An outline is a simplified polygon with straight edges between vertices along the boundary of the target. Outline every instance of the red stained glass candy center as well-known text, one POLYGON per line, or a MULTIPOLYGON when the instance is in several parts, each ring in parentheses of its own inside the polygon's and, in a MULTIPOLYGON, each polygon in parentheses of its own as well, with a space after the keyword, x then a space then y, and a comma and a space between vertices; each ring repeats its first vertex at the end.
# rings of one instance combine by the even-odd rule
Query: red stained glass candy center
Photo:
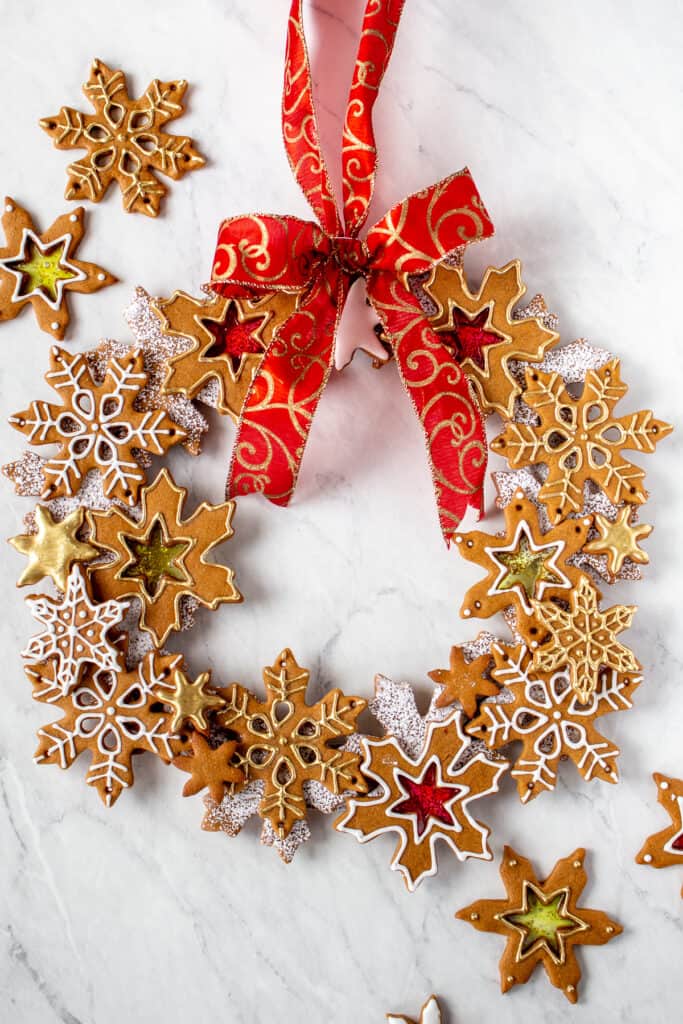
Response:
POLYGON ((453 329, 445 332, 439 332, 441 338, 448 347, 452 349, 459 363, 468 358, 480 368, 484 370, 484 350, 491 345, 500 344, 504 339, 497 334, 485 328, 488 317, 488 309, 471 318, 455 307, 452 312, 453 329))
POLYGON ((453 815, 446 805, 461 791, 461 787, 441 785, 437 785, 437 765, 434 761, 427 769, 421 782, 402 774, 397 774, 397 781, 408 797, 393 807, 393 813, 403 815, 414 815, 416 819, 418 837, 422 837, 428 826, 430 818, 448 825, 454 825, 453 815))
POLYGON ((256 334, 257 330, 262 325, 262 320, 254 320, 246 322, 240 322, 233 304, 231 304, 223 321, 203 320, 203 324, 213 335, 214 341, 204 354, 204 358, 214 358, 225 357, 231 362, 233 371, 237 371, 242 358, 245 354, 263 353, 263 345, 256 334))

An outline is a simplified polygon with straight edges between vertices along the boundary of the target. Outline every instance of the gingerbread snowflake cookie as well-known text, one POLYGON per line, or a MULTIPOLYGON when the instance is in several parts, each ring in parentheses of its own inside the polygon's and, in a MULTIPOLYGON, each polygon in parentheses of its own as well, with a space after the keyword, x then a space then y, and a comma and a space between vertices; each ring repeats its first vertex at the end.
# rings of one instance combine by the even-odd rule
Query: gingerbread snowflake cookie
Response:
POLYGON ((299 845, 311 837, 306 818, 309 806, 327 813, 339 810, 348 792, 366 792, 367 786, 360 770, 360 756, 347 746, 354 733, 356 719, 367 703, 359 697, 346 697, 339 689, 331 690, 311 706, 305 700, 310 673, 298 665, 291 651, 286 649, 262 672, 267 695, 263 701, 238 683, 216 690, 225 703, 213 716, 215 744, 229 739, 238 741, 231 762, 244 773, 244 784, 228 787, 221 802, 208 797, 202 828, 235 836, 252 816, 257 814, 263 819, 262 842, 275 848, 285 862, 290 862, 299 845))
MULTIPOLYGON (((544 325, 541 316, 515 318, 513 310, 527 290, 521 280, 521 263, 515 260, 501 269, 488 268, 478 290, 471 291, 466 281, 462 266, 444 262, 437 264, 423 290, 435 305, 430 321, 441 342, 447 345, 467 374, 483 411, 487 413, 497 412, 506 417, 512 418, 516 398, 522 391, 512 372, 513 361, 523 359, 534 361, 540 359, 546 350, 558 341, 558 334, 544 325)), ((537 313, 546 311, 542 305, 537 313)))
POLYGON ((506 845, 500 867, 500 874, 506 889, 506 899, 479 900, 457 912, 456 917, 471 924, 480 931, 497 933, 508 941, 500 961, 501 990, 504 994, 517 984, 526 984, 538 963, 542 963, 552 984, 562 990, 568 1000, 576 1003, 581 972, 574 948, 579 945, 601 945, 608 942, 623 930, 603 912, 577 906, 587 880, 584 864, 586 850, 578 849, 570 856, 559 860, 545 882, 539 880, 530 862, 506 845))
POLYGON ((513 741, 521 741, 522 749, 511 771, 516 780, 520 799, 525 802, 556 786, 559 764, 564 759, 571 759, 585 780, 599 779, 615 784, 618 780, 616 761, 620 750, 597 731, 594 719, 605 714, 631 708, 633 693, 643 679, 639 674, 623 675, 612 669, 601 672, 595 690, 586 704, 582 704, 573 688, 566 668, 548 672, 533 670, 531 652, 523 645, 510 649, 495 643, 491 651, 495 662, 490 675, 511 699, 494 702, 486 700, 479 706, 479 714, 465 727, 468 734, 482 740, 493 751, 513 741))
POLYGON ((125 212, 137 212, 156 218, 167 188, 156 175, 161 173, 175 180, 205 164, 204 159, 194 147, 190 137, 171 135, 164 129, 168 122, 180 116, 184 112, 183 99, 188 83, 182 80, 164 82, 154 79, 139 100, 129 97, 124 72, 108 68, 101 60, 93 60, 83 91, 95 111, 89 115, 69 107, 62 107, 58 115, 42 119, 40 125, 51 138, 57 149, 85 149, 86 155, 69 166, 66 199, 86 199, 99 203, 113 180, 120 184, 125 212))
MULTIPOLYGON (((657 773, 653 773, 653 779, 657 787, 658 802, 665 809, 671 820, 669 826, 648 838, 636 858, 636 862, 658 868, 676 865, 683 867, 683 780, 657 773)), ((683 886, 680 895, 683 897, 683 886)))
POLYGON ((59 693, 54 669, 33 670, 34 698, 60 710, 63 717, 39 730, 39 745, 34 758, 37 763, 69 768, 82 752, 90 751, 92 756, 86 779, 87 784, 95 787, 107 807, 113 806, 123 790, 133 785, 133 755, 144 751, 155 754, 167 764, 184 747, 181 737, 172 730, 168 712, 157 696, 157 687, 179 659, 177 655, 162 656, 156 652, 150 652, 130 672, 106 665, 89 666, 79 684, 68 693, 59 693))
POLYGON ((346 811, 336 822, 337 831, 353 835, 362 843, 394 832, 398 838, 391 864, 392 870, 399 870, 409 891, 414 891, 424 878, 437 873, 436 847, 439 841, 451 850, 460 861, 470 858, 492 859, 487 843, 488 829, 471 816, 470 803, 498 791, 498 781, 508 766, 507 761, 493 760, 482 750, 472 751, 471 742, 464 732, 462 711, 450 710, 437 714, 434 707, 424 720, 418 715, 412 691, 406 684, 395 684, 381 676, 376 678, 376 695, 369 708, 386 724, 390 722, 393 732, 381 739, 362 737, 361 746, 364 757, 361 770, 372 787, 367 797, 349 797, 346 811))
POLYGON ((28 303, 32 306, 39 327, 57 340, 63 339, 69 322, 68 292, 92 293, 116 282, 116 278, 98 265, 77 259, 75 254, 84 236, 84 210, 80 208, 58 217, 46 231, 39 232, 29 214, 10 197, 5 197, 2 222, 6 240, 4 246, 0 246, 0 322, 14 319, 28 303))
POLYGON ((121 624, 128 604, 113 600, 100 603, 92 601, 88 593, 81 570, 76 566, 67 578, 65 593, 58 599, 37 595, 26 599, 32 614, 44 627, 43 631, 32 638, 21 655, 32 663, 53 662, 55 681, 65 696, 77 685, 87 665, 114 672, 120 668, 120 655, 108 635, 110 629, 121 624))
POLYGON ((645 410, 619 417, 614 414, 614 407, 627 392, 627 387, 621 382, 619 361, 615 359, 587 373, 580 397, 572 397, 560 372, 545 373, 534 367, 527 370, 523 401, 537 417, 534 423, 512 422, 491 443, 491 449, 507 458, 513 468, 543 463, 548 467, 547 476, 539 492, 539 500, 545 503, 551 523, 556 523, 570 513, 580 512, 583 504, 583 487, 587 479, 597 483, 614 503, 642 504, 649 496, 643 486, 644 470, 630 462, 623 455, 624 451, 652 453, 657 443, 673 431, 671 425, 656 419, 651 411, 645 410))
POLYGON ((134 349, 123 358, 110 358, 101 379, 95 378, 84 355, 73 355, 55 346, 50 353, 50 368, 45 378, 61 399, 59 404, 36 400, 26 409, 10 417, 10 424, 26 436, 32 445, 58 445, 58 452, 44 460, 42 468, 45 486, 41 496, 47 498, 76 495, 89 472, 96 469, 102 477, 105 496, 133 505, 137 502, 139 489, 145 478, 141 454, 161 455, 184 438, 184 431, 161 410, 138 411, 135 400, 146 381, 142 353, 134 349))
POLYGON ((88 518, 92 531, 92 542, 107 559, 88 566, 94 592, 103 600, 131 597, 141 601, 140 628, 149 632, 157 645, 162 646, 171 631, 181 630, 183 623, 183 601, 187 599, 213 610, 220 604, 240 602, 243 598, 234 583, 234 571, 209 561, 206 556, 215 546, 233 536, 231 522, 235 506, 234 502, 228 501, 216 506, 204 502, 188 517, 182 513, 188 491, 175 484, 168 470, 163 469, 152 484, 141 488, 139 514, 133 519, 115 506, 104 512, 88 512, 88 518))
POLYGON ((164 336, 186 344, 168 361, 164 390, 170 395, 180 395, 188 400, 197 398, 237 420, 255 373, 279 326, 294 311, 297 295, 286 292, 271 292, 258 297, 225 297, 210 291, 200 300, 178 290, 169 299, 155 299, 154 306, 164 336))

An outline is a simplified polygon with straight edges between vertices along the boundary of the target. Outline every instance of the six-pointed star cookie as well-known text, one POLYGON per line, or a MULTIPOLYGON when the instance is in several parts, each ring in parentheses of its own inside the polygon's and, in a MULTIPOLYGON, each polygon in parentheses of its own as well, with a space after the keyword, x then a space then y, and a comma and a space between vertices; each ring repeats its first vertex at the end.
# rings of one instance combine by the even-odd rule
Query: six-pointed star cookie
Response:
POLYGON ((571 558, 582 549, 592 524, 592 517, 566 520, 543 533, 539 524, 537 507, 520 491, 515 492, 514 499, 504 510, 506 525, 505 531, 500 537, 476 531, 455 535, 457 549, 465 559, 487 570, 487 577, 467 590, 461 608, 461 617, 487 617, 514 605, 521 615, 528 618, 534 614, 534 602, 545 602, 554 597, 567 599, 584 573, 571 563, 571 558))
POLYGON ((116 282, 116 278, 97 265, 76 259, 75 254, 84 234, 84 210, 80 208, 58 217, 46 232, 38 232, 29 214, 10 197, 5 197, 2 221, 7 242, 0 248, 0 321, 7 321, 15 318, 28 303, 32 304, 39 327, 59 341, 63 338, 69 321, 67 302, 67 291, 91 293, 116 282))
POLYGON ((78 534, 84 523, 84 509, 80 506, 57 523, 46 506, 37 505, 34 514, 37 532, 9 538, 9 543, 18 551, 27 556, 28 562, 18 581, 17 586, 32 585, 48 575, 62 592, 66 591, 67 579, 72 566, 76 562, 89 561, 98 556, 98 551, 93 546, 78 539, 78 534))
POLYGON ((507 892, 507 899, 479 900, 457 912, 456 917, 470 923, 480 931, 493 932, 508 939, 500 964, 501 989, 504 994, 515 985, 527 983, 537 964, 542 963, 552 984, 561 989, 570 1002, 576 1003, 581 972, 574 949, 575 945, 603 945, 623 930, 603 912, 576 906, 587 880, 584 864, 585 850, 578 849, 568 857, 558 861, 550 875, 544 882, 539 881, 530 862, 506 845, 499 871, 507 892))
POLYGON ((192 775, 183 788, 183 797, 195 795, 205 788, 213 800, 219 803, 223 798, 226 786, 242 782, 245 774, 233 761, 237 747, 237 742, 233 740, 222 742, 218 747, 214 747, 200 733, 192 732, 190 739, 193 754, 176 756, 172 762, 174 766, 192 775))
MULTIPOLYGON (((636 857, 636 862, 658 868, 674 865, 683 866, 683 780, 663 775, 655 772, 653 777, 658 790, 658 801, 671 818, 671 823, 667 828, 649 837, 636 857)), ((683 897, 683 886, 680 895, 683 897)))

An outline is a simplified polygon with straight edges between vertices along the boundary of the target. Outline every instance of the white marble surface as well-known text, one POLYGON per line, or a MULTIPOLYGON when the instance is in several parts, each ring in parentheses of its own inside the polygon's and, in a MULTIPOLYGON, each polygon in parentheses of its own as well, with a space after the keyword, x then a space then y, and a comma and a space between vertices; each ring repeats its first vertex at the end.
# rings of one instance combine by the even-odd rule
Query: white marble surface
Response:
MULTIPOLYGON (((12 582, 23 563, 9 547, 0 547, 6 593, 0 635, 4 666, 0 723, 0 1019, 15 1024, 103 1024, 213 1020, 233 1024, 379 1022, 386 1011, 416 1013, 431 990, 439 993, 451 1024, 494 1019, 531 1024, 554 1020, 657 1022, 681 1017, 681 870, 654 871, 634 864, 643 837, 665 825, 649 773, 683 774, 680 618, 681 435, 676 434, 648 462, 651 565, 644 583, 618 586, 608 596, 642 604, 630 639, 646 671, 633 711, 606 719, 605 732, 623 746, 621 785, 584 784, 568 766, 557 792, 522 808, 510 780, 480 811, 490 825, 496 862, 506 841, 533 857, 542 873, 579 844, 590 849, 587 904, 606 909, 625 926, 624 935, 606 947, 582 950, 583 998, 572 1008, 538 971, 529 984, 502 998, 497 987, 501 941, 454 920, 453 911, 476 897, 500 894, 496 863, 442 861, 440 873, 411 896, 388 866, 392 841, 361 846, 318 820, 313 839, 289 868, 258 843, 253 825, 236 840, 200 831, 201 800, 180 800, 181 778, 150 758, 137 760, 138 784, 108 813, 84 784, 81 762, 67 773, 33 766, 34 734, 46 711, 30 700, 17 653, 34 626, 12 582)), ((625 408, 655 407, 661 418, 678 420, 683 362, 677 307, 679 295, 683 14, 678 0, 645 4, 584 0, 574 3, 409 0, 377 115, 381 165, 374 212, 468 162, 497 226, 496 238, 469 253, 470 271, 521 256, 530 293, 543 289, 568 341, 581 335, 620 354, 632 391, 625 408)), ((473 634, 456 615, 461 593, 475 573, 440 541, 420 435, 392 367, 377 375, 362 356, 324 394, 294 504, 285 513, 253 498, 241 503, 229 552, 247 601, 200 617, 193 635, 178 641, 195 672, 211 666, 218 680, 259 681, 259 670, 286 644, 313 670, 316 688, 336 685, 369 696, 376 671, 412 681, 427 700, 427 671, 446 662, 449 645, 473 634)), ((196 288, 208 275, 219 216, 259 209, 307 214, 282 153, 278 117, 287 0, 203 0, 102 4, 3 1, 1 183, 45 225, 60 212, 68 155, 54 151, 36 123, 63 103, 83 107, 80 88, 92 56, 128 70, 138 90, 153 77, 190 79, 189 112, 178 127, 195 138, 210 164, 174 187, 158 222, 123 214, 116 191, 88 213, 89 232, 80 255, 103 262, 122 282, 94 297, 75 297, 71 346, 83 349, 105 336, 127 337, 120 313, 138 282, 154 293, 196 288)), ((334 151, 361 0, 323 0, 308 7, 308 21, 323 43, 314 53, 327 145, 334 151)), ((4 424, 5 416, 45 390, 40 380, 50 342, 27 314, 1 329, 2 460, 21 451, 21 438, 4 424)), ((211 500, 222 496, 232 428, 214 418, 204 458, 173 457, 177 477, 211 500)), ((2 485, 2 534, 17 534, 30 503, 2 485)))

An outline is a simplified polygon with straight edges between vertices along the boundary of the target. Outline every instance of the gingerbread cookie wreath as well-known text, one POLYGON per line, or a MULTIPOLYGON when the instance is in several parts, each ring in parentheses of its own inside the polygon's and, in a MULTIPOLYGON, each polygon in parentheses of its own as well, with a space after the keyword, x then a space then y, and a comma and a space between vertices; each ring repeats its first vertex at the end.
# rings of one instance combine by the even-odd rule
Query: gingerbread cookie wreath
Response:
MULTIPOLYGON (((335 814, 335 829, 364 843, 389 834, 396 843, 391 864, 412 891, 437 870, 437 853, 490 860, 489 827, 478 819, 510 770, 523 804, 555 789, 563 760, 572 760, 583 780, 616 783, 618 749, 595 722, 607 713, 629 710, 642 679, 641 666, 623 638, 636 608, 609 602, 602 592, 617 580, 639 580, 650 526, 639 522, 645 472, 624 453, 650 453, 672 428, 649 412, 629 410, 618 359, 582 340, 560 346, 557 320, 539 294, 527 301, 519 260, 488 270, 474 283, 465 270, 466 247, 494 230, 469 171, 464 170, 398 203, 362 237, 377 167, 371 114, 398 28, 402 0, 370 0, 365 15, 343 135, 341 209, 332 192, 319 143, 300 0, 293 0, 289 17, 282 116, 287 157, 317 220, 261 215, 231 216, 220 227, 210 283, 199 298, 182 291, 155 298, 139 287, 126 314, 135 344, 107 341, 80 355, 53 348, 46 379, 57 398, 36 398, 9 420, 32 448, 3 468, 19 494, 40 499, 11 543, 26 560, 18 585, 45 585, 26 600, 41 629, 23 651, 34 698, 56 715, 40 729, 36 762, 68 768, 87 749, 91 758, 86 778, 109 808, 133 782, 132 754, 148 752, 182 772, 182 795, 203 795, 202 828, 235 837, 253 816, 261 819, 261 840, 288 862, 310 836, 309 811, 335 814), (335 332, 352 283, 364 280, 387 359, 396 368, 424 433, 442 535, 481 572, 462 600, 461 616, 505 622, 505 638, 486 631, 450 650, 449 666, 428 673, 436 685, 428 712, 420 715, 411 685, 377 676, 369 708, 385 734, 357 731, 366 700, 337 688, 309 699, 310 674, 287 648, 263 669, 263 686, 220 678, 163 647, 194 625, 196 612, 243 600, 231 569, 212 557, 213 548, 232 536, 236 502, 251 491, 286 506, 294 491, 314 413, 335 364, 335 332), (208 426, 202 404, 238 422, 224 503, 185 509, 187 493, 164 467, 150 479, 151 460, 176 446, 197 457, 208 426), (489 447, 509 460, 510 468, 493 473, 504 527, 464 531, 467 510, 481 513, 488 451, 484 419, 493 414, 504 424, 489 447)), ((96 202, 114 177, 123 187, 126 209, 155 215, 163 191, 152 169, 178 174, 202 163, 187 138, 172 143, 159 127, 180 112, 185 83, 153 83, 141 101, 130 101, 122 75, 96 61, 86 91, 97 111, 87 123, 105 131, 106 173, 94 174, 100 134, 71 135, 71 108, 43 125, 61 147, 84 144, 89 156, 71 167, 69 194, 86 190, 96 202), (121 179, 121 154, 140 147, 146 131, 155 157, 140 163, 130 182, 121 179)), ((573 946, 606 942, 621 930, 603 914, 576 906, 585 881, 582 849, 560 863, 543 883, 527 862, 507 848, 501 870, 509 898, 475 903, 458 915, 509 940, 501 965, 504 990, 527 979, 538 962, 573 1002, 580 974, 573 946)), ((639 859, 657 866, 677 861, 681 784, 655 776, 673 827, 648 841, 639 859)), ((423 1022, 440 1019, 434 997, 422 1009, 423 1022)))

